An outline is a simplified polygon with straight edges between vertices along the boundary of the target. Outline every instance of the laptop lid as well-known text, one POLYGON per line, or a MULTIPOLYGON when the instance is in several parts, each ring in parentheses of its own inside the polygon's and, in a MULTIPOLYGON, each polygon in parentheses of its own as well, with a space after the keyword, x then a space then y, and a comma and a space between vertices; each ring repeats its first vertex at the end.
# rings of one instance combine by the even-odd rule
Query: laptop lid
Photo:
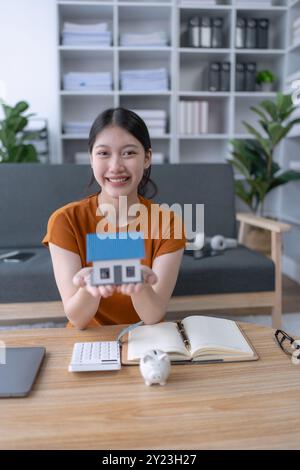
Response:
POLYGON ((0 397, 20 397, 27 396, 32 387, 45 355, 45 347, 18 347, 20 348, 9 347, 5 348, 5 361, 0 361, 0 397))

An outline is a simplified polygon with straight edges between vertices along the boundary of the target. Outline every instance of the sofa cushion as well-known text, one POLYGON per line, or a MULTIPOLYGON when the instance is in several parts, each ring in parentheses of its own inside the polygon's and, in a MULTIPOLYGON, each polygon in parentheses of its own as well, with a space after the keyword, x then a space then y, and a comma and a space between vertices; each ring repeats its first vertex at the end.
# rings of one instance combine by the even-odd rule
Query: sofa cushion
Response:
POLYGON ((21 247, 35 247, 40 245, 42 239, 46 232, 48 219, 55 210, 70 202, 81 199, 96 191, 97 185, 87 188, 91 174, 91 168, 87 165, 54 165, 32 164, 1 164, 0 179, 0 221, 0 248, 21 247))
MULTIPOLYGON (((22 249, 22 252, 34 252, 35 256, 23 262, 15 263, 6 263, 0 260, 0 303, 28 302, 60 300, 60 295, 58 291, 54 277, 51 259, 49 250, 44 247, 37 247, 39 248, 22 249)), ((2 249, 0 254, 4 252, 2 249)))
MULTIPOLYGON (((229 250, 218 256, 196 260, 190 256, 184 255, 177 282, 173 295, 198 295, 203 294, 274 291, 274 265, 272 261, 262 255, 243 246, 229 250)), ((0 281, 1 285, 0 296, 0 303, 18 302, 49 301, 61 300, 54 278, 50 254, 46 247, 32 249, 25 249, 21 251, 35 251, 35 256, 27 261, 20 263, 5 263, 0 260, 0 281)))
POLYGON ((250 292, 275 291, 275 267, 273 261, 259 253, 242 246, 235 248, 226 250, 220 255, 214 257, 204 258, 196 260, 192 257, 188 255, 184 255, 175 289, 173 293, 173 296, 235 293, 250 292))
MULTIPOLYGON (((195 204, 204 204, 204 231, 207 236, 212 236, 218 234, 231 238, 236 238, 235 199, 234 180, 232 166, 229 164, 204 164, 169 164, 153 166, 151 175, 158 188, 158 193, 154 200, 160 203, 166 203, 170 206, 175 203, 179 203, 183 207, 184 204, 192 204, 195 212, 195 204)), ((193 215, 193 224, 195 221, 195 215, 193 215)))

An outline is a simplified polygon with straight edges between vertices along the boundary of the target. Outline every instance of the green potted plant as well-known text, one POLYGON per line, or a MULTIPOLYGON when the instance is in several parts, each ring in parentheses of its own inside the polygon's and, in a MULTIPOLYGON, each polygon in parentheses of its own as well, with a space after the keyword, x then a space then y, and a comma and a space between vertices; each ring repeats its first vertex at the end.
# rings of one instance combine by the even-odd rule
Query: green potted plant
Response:
POLYGON ((265 92, 269 92, 272 91, 273 85, 273 84, 276 80, 276 77, 271 71, 267 70, 262 70, 257 72, 256 77, 256 82, 260 87, 261 91, 265 92))
POLYGON ((28 132, 25 130, 28 123, 28 119, 35 114, 23 114, 28 110, 29 106, 25 101, 18 102, 14 107, 9 106, 0 100, 2 106, 4 117, 0 122, 0 163, 39 162, 36 148, 31 144, 29 142, 37 137, 37 133, 32 132, 28 132))
MULTIPOLYGON (((264 204, 266 196, 277 187, 284 185, 292 181, 300 180, 300 172, 291 170, 283 170, 280 166, 274 159, 274 153, 282 139, 287 135, 294 125, 300 123, 300 119, 291 119, 291 115, 296 108, 293 104, 291 96, 278 92, 275 101, 269 100, 263 100, 257 107, 253 106, 249 108, 259 116, 259 125, 263 128, 261 132, 246 122, 242 122, 247 130, 254 138, 244 139, 233 139, 229 142, 232 144, 232 157, 229 161, 242 176, 242 179, 235 180, 235 188, 237 196, 249 207, 251 211, 257 215, 264 216, 264 204)), ((251 242, 250 246, 256 248, 251 242)), ((253 243, 255 244, 255 233, 253 243)), ((255 231, 258 233, 261 229, 255 231)))

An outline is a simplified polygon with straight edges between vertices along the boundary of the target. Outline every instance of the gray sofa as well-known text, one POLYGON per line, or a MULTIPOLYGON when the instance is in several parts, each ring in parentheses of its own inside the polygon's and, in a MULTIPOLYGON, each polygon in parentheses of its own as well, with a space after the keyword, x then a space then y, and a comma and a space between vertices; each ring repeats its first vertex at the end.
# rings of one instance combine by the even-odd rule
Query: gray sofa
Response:
MULTIPOLYGON (((56 209, 67 203, 84 197, 96 191, 96 186, 87 189, 91 173, 89 166, 79 165, 8 164, 0 166, 0 254, 11 249, 20 248, 25 251, 34 251, 35 256, 27 261, 16 264, 10 264, 0 261, 0 303, 60 300, 54 278, 49 250, 40 244, 45 233, 49 216, 56 209)), ((159 189, 156 200, 171 205, 176 202, 181 204, 198 203, 205 203, 205 231, 208 236, 219 234, 229 237, 236 237, 235 204, 232 168, 227 164, 178 164, 176 165, 155 165, 152 170, 152 177, 159 189)), ((239 246, 219 256, 195 260, 189 256, 184 255, 174 295, 181 296, 274 291, 275 271, 273 261, 243 246, 239 246)))

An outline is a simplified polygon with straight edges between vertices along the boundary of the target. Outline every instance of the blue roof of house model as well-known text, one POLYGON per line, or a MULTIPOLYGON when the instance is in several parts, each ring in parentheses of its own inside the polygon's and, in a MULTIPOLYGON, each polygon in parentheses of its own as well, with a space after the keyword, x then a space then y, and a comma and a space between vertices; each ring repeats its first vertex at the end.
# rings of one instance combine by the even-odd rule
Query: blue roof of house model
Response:
POLYGON ((92 234, 87 234, 87 261, 89 262, 111 260, 144 258, 145 252, 143 232, 118 232, 120 233, 92 234))

